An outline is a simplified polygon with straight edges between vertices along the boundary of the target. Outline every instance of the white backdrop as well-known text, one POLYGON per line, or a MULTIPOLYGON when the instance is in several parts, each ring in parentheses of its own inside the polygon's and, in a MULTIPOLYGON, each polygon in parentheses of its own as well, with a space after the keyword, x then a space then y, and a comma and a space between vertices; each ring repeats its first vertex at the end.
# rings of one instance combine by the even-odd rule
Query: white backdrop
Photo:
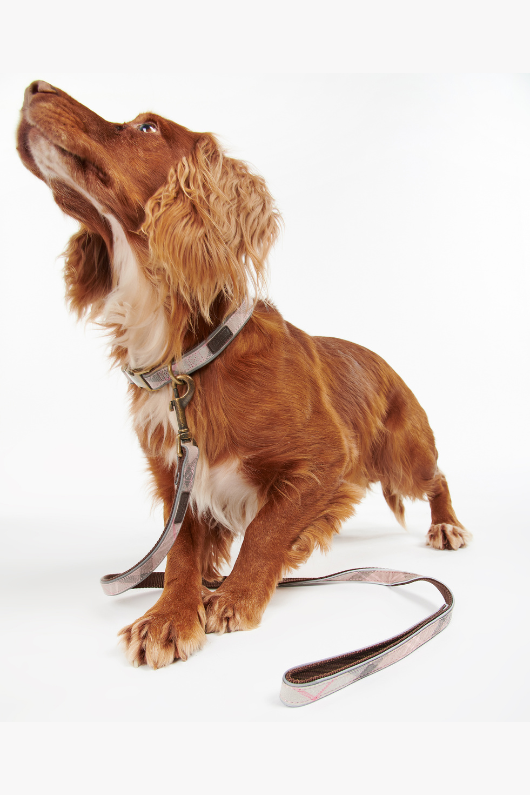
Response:
POLYGON ((166 718, 192 720, 203 710, 247 720, 361 720, 384 719, 437 720, 527 720, 528 688, 524 658, 529 645, 519 632, 528 619, 522 587, 529 550, 527 513, 528 369, 527 297, 530 244, 530 77, 503 75, 437 76, 338 75, 205 77, 197 74, 14 74, 2 82, 3 123, 1 128, 3 259, 1 274, 2 404, 2 572, 7 604, 17 594, 22 571, 26 594, 10 617, 9 644, 17 643, 22 653, 6 659, 2 705, 12 720, 91 720, 118 711, 123 719, 160 719, 160 700, 172 702, 166 718), (458 516, 475 535, 474 545, 457 553, 436 552, 423 546, 430 515, 425 503, 407 507, 409 534, 398 527, 376 489, 345 528, 327 559, 317 555, 302 570, 312 575, 362 565, 398 567, 442 578, 454 591, 458 604, 449 630, 399 665, 304 710, 287 710, 276 698, 282 671, 292 665, 377 641, 425 616, 437 602, 429 589, 411 589, 410 596, 368 586, 278 592, 257 631, 212 639, 197 657, 159 672, 129 669, 115 643, 116 630, 143 614, 156 597, 140 591, 110 600, 99 592, 98 576, 134 563, 160 534, 160 513, 151 513, 143 461, 126 414, 124 377, 109 370, 101 332, 75 323, 64 307, 60 254, 77 224, 60 213, 46 187, 22 167, 15 152, 14 135, 25 86, 37 77, 55 84, 106 118, 120 123, 150 109, 192 128, 218 133, 231 155, 248 160, 264 175, 284 217, 285 230, 271 258, 270 297, 289 320, 311 333, 348 338, 380 353, 410 385, 429 415, 458 516))

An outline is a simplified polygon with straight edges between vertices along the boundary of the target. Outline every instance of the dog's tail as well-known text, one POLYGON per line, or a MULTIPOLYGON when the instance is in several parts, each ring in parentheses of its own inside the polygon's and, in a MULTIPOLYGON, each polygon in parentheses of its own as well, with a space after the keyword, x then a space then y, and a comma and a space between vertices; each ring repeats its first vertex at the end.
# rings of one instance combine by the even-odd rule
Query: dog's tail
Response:
POLYGON ((388 505, 394 514, 399 524, 406 530, 405 515, 405 510, 402 495, 391 491, 389 487, 383 485, 383 495, 388 505))

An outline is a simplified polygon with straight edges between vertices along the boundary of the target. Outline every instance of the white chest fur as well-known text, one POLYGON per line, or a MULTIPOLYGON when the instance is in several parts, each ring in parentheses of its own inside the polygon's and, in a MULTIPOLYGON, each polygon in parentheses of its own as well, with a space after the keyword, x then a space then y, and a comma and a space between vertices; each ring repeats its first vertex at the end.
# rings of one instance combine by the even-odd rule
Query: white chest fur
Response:
POLYGON ((199 516, 211 517, 217 522, 237 534, 243 534, 250 523, 258 512, 258 500, 256 488, 246 481, 240 470, 240 462, 234 458, 210 468, 205 458, 199 458, 195 482, 191 497, 191 509, 199 516))
MULTIPOLYGON (((204 452, 200 452, 194 485, 190 501, 190 507, 197 516, 202 516, 208 521, 212 519, 236 534, 243 534, 249 524, 257 514, 259 507, 257 488, 249 483, 241 472, 240 462, 235 458, 228 459, 221 464, 211 467, 206 459, 204 452)), ((166 386, 154 393, 150 394, 144 404, 137 412, 134 418, 135 428, 146 430, 149 436, 156 427, 162 425, 165 437, 170 423, 177 430, 175 414, 168 411, 170 396, 170 386, 166 386)), ((170 448, 166 454, 166 464, 173 470, 177 464, 176 446, 170 448)))

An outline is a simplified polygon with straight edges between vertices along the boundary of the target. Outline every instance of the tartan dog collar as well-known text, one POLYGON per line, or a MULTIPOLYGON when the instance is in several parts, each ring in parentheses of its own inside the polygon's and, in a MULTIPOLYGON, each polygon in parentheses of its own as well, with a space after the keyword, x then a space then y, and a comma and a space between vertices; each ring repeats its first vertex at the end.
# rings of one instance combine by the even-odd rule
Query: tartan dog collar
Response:
MULTIPOLYGON (((190 374, 214 360, 230 343, 246 324, 252 315, 254 307, 254 302, 247 300, 236 310, 227 317, 204 341, 183 355, 180 361, 172 363, 171 368, 175 376, 182 374, 190 374)), ((123 372, 131 383, 150 392, 156 391, 172 381, 167 365, 159 367, 140 370, 123 368, 123 372)))

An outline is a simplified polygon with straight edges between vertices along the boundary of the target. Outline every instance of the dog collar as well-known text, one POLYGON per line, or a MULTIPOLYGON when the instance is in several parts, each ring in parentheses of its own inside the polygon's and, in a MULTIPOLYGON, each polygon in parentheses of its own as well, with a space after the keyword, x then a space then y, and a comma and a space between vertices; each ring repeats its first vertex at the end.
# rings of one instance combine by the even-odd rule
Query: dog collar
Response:
MULTIPOLYGON (((248 300, 232 313, 201 343, 186 353, 179 362, 173 362, 171 367, 175 376, 182 374, 190 374, 214 360, 230 343, 234 339, 251 317, 255 303, 248 300)), ((150 392, 156 391, 172 381, 168 371, 168 367, 165 365, 155 369, 138 370, 123 368, 123 372, 131 383, 150 392)))

